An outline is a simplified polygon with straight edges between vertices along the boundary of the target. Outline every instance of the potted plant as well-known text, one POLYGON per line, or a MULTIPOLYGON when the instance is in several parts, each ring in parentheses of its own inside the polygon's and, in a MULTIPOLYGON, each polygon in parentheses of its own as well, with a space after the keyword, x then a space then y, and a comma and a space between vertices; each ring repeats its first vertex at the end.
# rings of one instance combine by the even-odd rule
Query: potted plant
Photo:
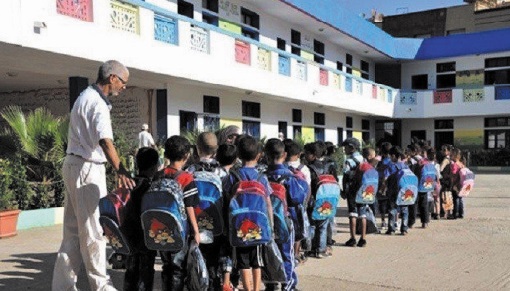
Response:
POLYGON ((17 235, 17 224, 18 218, 20 211, 18 209, 15 192, 11 187, 12 181, 12 169, 11 164, 8 160, 0 159, 0 238, 10 237, 17 235))

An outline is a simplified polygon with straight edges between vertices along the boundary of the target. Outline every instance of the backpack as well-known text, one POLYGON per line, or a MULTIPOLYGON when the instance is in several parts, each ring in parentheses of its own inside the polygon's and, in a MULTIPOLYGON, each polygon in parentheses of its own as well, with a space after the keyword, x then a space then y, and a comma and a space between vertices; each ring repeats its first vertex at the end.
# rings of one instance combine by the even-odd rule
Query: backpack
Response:
POLYGON ((463 167, 465 168, 460 169, 459 173, 460 177, 460 190, 458 194, 459 197, 467 197, 472 189, 473 189, 475 176, 473 172, 469 169, 467 167, 463 167))
POLYGON ((196 186, 198 190, 199 201, 199 205, 194 208, 195 213, 200 235, 201 243, 208 244, 213 242, 215 236, 222 235, 224 226, 222 214, 223 205, 222 186, 222 182, 218 175, 212 172, 206 171, 197 171, 193 173, 196 186))
POLYGON ((145 244, 148 249, 161 251, 178 252, 182 250, 185 245, 188 231, 187 218, 183 197, 183 192, 180 185, 175 180, 181 173, 177 172, 173 179, 169 178, 164 178, 152 182, 150 188, 147 193, 143 196, 141 206, 141 218, 144 235, 145 244))
POLYGON ((315 199, 313 202, 313 208, 311 216, 311 220, 323 220, 328 219, 336 215, 337 206, 339 201, 340 191, 340 187, 338 183, 335 178, 331 175, 327 174, 323 174, 323 171, 318 170, 313 166, 309 167, 317 174, 317 178, 315 182, 317 190, 315 194, 315 199))
POLYGON ((189 288, 186 290, 208 290, 209 282, 209 275, 206 264, 205 260, 198 246, 194 240, 193 240, 190 245, 187 258, 186 267, 187 274, 186 279, 186 286, 189 288))
POLYGON ((377 164, 376 171, 378 172, 379 178, 378 184, 377 199, 380 200, 387 199, 387 179, 388 177, 386 176, 389 168, 389 164, 387 163, 383 163, 382 161, 377 164))
POLYGON ((355 201, 359 204, 372 204, 376 201, 376 197, 378 189, 379 179, 379 173, 368 163, 365 162, 360 164, 357 168, 357 175, 360 180, 360 185, 357 191, 355 201))
POLYGON ((433 164, 424 159, 420 161, 417 167, 417 170, 416 175, 419 177, 418 192, 429 192, 434 191, 435 185, 437 178, 436 174, 436 170, 433 164))
POLYGON ((272 241, 263 247, 263 258, 264 266, 262 269, 262 281, 265 283, 283 283, 287 282, 287 278, 286 274, 285 267, 282 255, 275 241, 272 241))
POLYGON ((290 207, 296 207, 303 204, 309 197, 309 187, 305 177, 301 169, 305 166, 302 164, 297 168, 289 167, 289 169, 294 175, 295 179, 287 180, 287 185, 288 189, 292 189, 287 192, 287 200, 290 207))
POLYGON ((450 191, 452 186, 452 178, 451 163, 449 159, 447 160, 449 161, 448 163, 445 167, 441 173, 442 178, 441 179, 442 190, 450 191))
POLYGON ((99 209, 100 215, 99 222, 109 243, 116 253, 125 254, 130 254, 131 251, 127 240, 120 230, 120 226, 122 225, 124 218, 124 207, 130 198, 130 191, 125 188, 119 188, 99 200, 99 209))
POLYGON ((230 242, 233 247, 243 247, 254 246, 268 243, 272 237, 272 231, 268 214, 269 206, 266 200, 266 189, 260 180, 264 174, 260 173, 256 180, 252 181, 241 178, 239 172, 231 171, 232 174, 237 180, 233 188, 234 192, 229 204, 229 238, 230 242))
POLYGON ((280 243, 288 242, 291 232, 289 218, 289 214, 287 202, 287 190, 283 183, 287 177, 281 177, 275 181, 270 181, 270 185, 273 191, 272 195, 270 197, 272 205, 274 221, 273 230, 275 234, 275 240, 280 243))
POLYGON ((396 164, 397 170, 398 170, 396 174, 398 189, 396 203, 399 206, 413 205, 417 199, 418 191, 418 179, 416 175, 408 168, 404 168, 401 164, 396 164))
MULTIPOLYGON (((370 206, 366 205, 365 204, 366 212, 366 234, 371 234, 380 232, 377 226, 376 219, 376 218, 370 206)), ((359 217, 357 218, 356 229, 356 234, 362 234, 362 219, 364 218, 359 217)))

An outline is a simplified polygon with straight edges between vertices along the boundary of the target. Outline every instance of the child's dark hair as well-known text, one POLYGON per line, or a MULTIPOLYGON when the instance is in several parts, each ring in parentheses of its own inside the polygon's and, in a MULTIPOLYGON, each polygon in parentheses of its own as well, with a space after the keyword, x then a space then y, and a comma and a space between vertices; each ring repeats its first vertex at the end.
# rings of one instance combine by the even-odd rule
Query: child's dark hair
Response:
POLYGON ((329 156, 333 155, 336 152, 337 148, 333 143, 328 141, 329 142, 325 142, 326 148, 326 155, 329 156))
POLYGON ((136 156, 136 162, 139 172, 147 171, 157 167, 159 158, 159 154, 158 153, 154 148, 148 147, 143 147, 138 150, 138 152, 136 156))
POLYGON ((369 155, 373 153, 375 156, 375 151, 374 149, 370 147, 367 147, 362 149, 362 154, 363 158, 368 159, 369 155))
POLYGON ((237 157, 237 148, 235 145, 227 144, 223 144, 218 147, 218 149, 216 155, 216 159, 221 166, 230 165, 231 165, 236 161, 237 157))
POLYGON ((320 155, 316 157, 319 158, 320 158, 326 155, 327 153, 327 145, 322 141, 316 141, 315 143, 319 146, 320 150, 320 155))
POLYGON ((452 145, 447 144, 443 144, 441 147, 441 151, 446 151, 444 150, 451 151, 452 151, 453 147, 452 145))
POLYGON ((388 156, 392 147, 391 143, 387 142, 383 142, 380 146, 380 152, 381 156, 388 156))
POLYGON ((436 152, 434 148, 433 147, 429 147, 426 152, 427 154, 427 159, 430 161, 434 161, 436 158, 436 152))
POLYGON ((248 135, 246 135, 239 140, 238 147, 238 154, 239 158, 243 161, 252 161, 256 159, 258 154, 262 152, 262 147, 259 141, 253 137, 248 135))
POLYGON ((279 139, 275 138, 270 138, 266 143, 264 147, 264 151, 268 163, 273 163, 277 160, 281 158, 285 151, 285 146, 283 142, 279 139))
POLYGON ((191 145, 189 141, 185 138, 181 136, 175 135, 166 140, 165 145, 165 157, 169 159, 171 162, 176 161, 184 160, 189 153, 191 149, 191 145))
POLYGON ((322 156, 323 150, 320 145, 316 142, 312 142, 314 143, 309 143, 304 146, 304 151, 307 153, 313 154, 316 158, 320 158, 322 156))
POLYGON ((389 153, 390 155, 395 156, 400 159, 405 158, 404 151, 398 146, 394 146, 390 149, 389 153))
POLYGON ((300 145, 291 139, 287 139, 283 141, 283 142, 285 146, 285 152, 287 152, 287 157, 295 156, 301 154, 302 150, 300 145))
POLYGON ((408 150, 409 149, 411 154, 414 155, 420 154, 421 150, 421 148, 417 143, 413 143, 408 146, 408 150))

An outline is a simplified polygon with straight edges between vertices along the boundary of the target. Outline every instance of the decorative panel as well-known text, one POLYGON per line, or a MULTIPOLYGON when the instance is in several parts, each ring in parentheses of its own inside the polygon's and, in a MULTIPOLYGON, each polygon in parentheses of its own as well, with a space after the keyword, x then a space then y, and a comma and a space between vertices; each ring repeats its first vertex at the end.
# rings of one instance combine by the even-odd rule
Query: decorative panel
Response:
POLYGON ((510 100, 510 86, 496 86, 495 89, 495 100, 510 100))
POLYGON ((363 85, 361 81, 356 79, 354 81, 354 93, 355 91, 358 95, 362 95, 363 93, 363 85))
POLYGON ((279 74, 287 76, 290 76, 290 72, 291 66, 290 58, 282 55, 279 55, 279 74))
POLYGON ((117 29, 136 34, 139 34, 139 11, 137 7, 117 1, 111 1, 110 5, 112 9, 111 14, 111 23, 112 27, 117 29))
POLYGON ((333 76, 332 79, 332 85, 335 89, 339 89, 341 87, 340 82, 340 75, 338 74, 333 73, 332 76, 333 76))
POLYGON ((463 102, 479 102, 484 100, 484 90, 483 88, 480 88, 476 89, 464 89, 463 92, 463 102))
POLYGON ((200 27, 195 26, 191 24, 190 31, 190 46, 191 50, 192 50, 205 53, 209 53, 209 31, 200 27))
POLYGON ((327 70, 323 69, 319 69, 319 75, 320 85, 327 86, 328 86, 329 82, 329 80, 328 76, 329 72, 327 70))
POLYGON ((433 102, 434 104, 447 103, 452 103, 452 90, 435 90, 434 92, 433 99, 434 97, 433 102))
POLYGON ((345 91, 348 92, 352 92, 352 78, 350 77, 346 77, 345 82, 345 91))
POLYGON ((227 31, 239 34, 241 34, 242 30, 241 26, 238 24, 221 19, 219 19, 218 26, 220 28, 227 31))
POLYGON ((378 96, 382 101, 386 101, 386 92, 385 88, 382 87, 378 87, 378 96))
POLYGON ((235 45, 235 56, 236 62, 238 62, 244 64, 250 65, 251 56, 250 49, 250 44, 239 40, 236 40, 235 45))
POLYGON ((175 19, 164 17, 159 15, 155 15, 154 20, 154 38, 159 41, 177 45, 178 43, 178 28, 177 23, 178 23, 175 19))
POLYGON ((306 81, 307 79, 307 64, 303 62, 299 61, 297 61, 296 72, 296 76, 298 79, 306 81))
POLYGON ((456 87, 465 88, 470 88, 483 86, 484 82, 484 69, 480 69, 476 70, 472 70, 460 71, 456 72, 456 87))
POLYGON ((388 103, 392 103, 393 101, 393 91, 390 89, 388 89, 387 92, 387 98, 388 96, 387 101, 388 103))
POLYGON ((378 90, 377 92, 377 87, 374 83, 372 86, 372 97, 373 99, 377 99, 378 95, 377 97, 378 90))
POLYGON ((401 91, 400 94, 400 104, 405 105, 416 105, 417 103, 417 93, 415 92, 405 92, 401 91))
POLYGON ((271 52, 268 50, 262 48, 258 48, 258 64, 259 68, 266 70, 271 71, 271 52))
POLYGON ((360 70, 356 68, 353 67, 352 70, 352 75, 358 77, 360 77, 360 79, 362 75, 360 70))
POLYGON ((314 55, 311 53, 304 50, 301 50, 300 55, 301 57, 311 61, 314 61, 314 55))
POLYGON ((65 15, 79 19, 84 21, 93 22, 93 17, 92 0, 56 0, 57 13, 65 15))

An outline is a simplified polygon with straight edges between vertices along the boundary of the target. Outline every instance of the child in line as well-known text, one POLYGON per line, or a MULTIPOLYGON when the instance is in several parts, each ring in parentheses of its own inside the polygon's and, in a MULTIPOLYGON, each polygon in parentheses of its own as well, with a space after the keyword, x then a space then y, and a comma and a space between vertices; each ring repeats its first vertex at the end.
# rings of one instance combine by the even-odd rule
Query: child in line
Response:
POLYGON ((148 290, 153 290, 154 274, 155 272, 154 267, 156 252, 148 249, 145 245, 141 219, 141 203, 143 195, 149 190, 151 181, 155 175, 158 169, 159 159, 159 154, 154 148, 148 147, 143 147, 138 150, 136 157, 136 163, 138 167, 138 174, 135 178, 136 186, 130 193, 130 200, 126 203, 125 210, 125 217, 124 222, 120 228, 127 240, 131 249, 131 254, 127 256, 126 265, 126 269, 123 287, 125 291, 148 290))
POLYGON ((465 165, 462 160, 462 153, 460 149, 454 148, 451 152, 451 156, 452 162, 451 164, 452 182, 453 210, 453 220, 458 218, 462 219, 464 216, 464 209, 463 198, 458 196, 461 188, 460 181, 460 170, 465 167, 465 165))
MULTIPOLYGON (((264 150, 268 163, 267 175, 269 180, 274 182, 281 183, 285 186, 287 192, 286 195, 286 203, 289 209, 294 207, 290 198, 288 197, 305 197, 309 189, 302 188, 293 173, 283 164, 287 156, 284 143, 278 139, 274 138, 268 140, 265 145, 264 150)), ((295 269, 294 236, 295 235, 292 220, 290 220, 290 225, 288 225, 290 231, 288 242, 277 241, 278 247, 282 256, 286 275, 286 282, 282 284, 282 290, 295 290, 298 281, 295 269)), ((266 284, 266 290, 274 290, 277 284, 266 284)))
POLYGON ((449 219, 453 219, 452 211, 453 209, 453 200, 451 191, 452 189, 452 180, 451 165, 450 155, 453 148, 451 145, 442 145, 441 149, 443 157, 440 167, 441 178, 441 188, 440 197, 441 211, 440 216, 449 219))
MULTIPOLYGON (((188 220, 188 228, 192 230, 194 240, 198 245, 201 241, 194 209, 199 203, 198 190, 194 182, 193 175, 182 170, 191 154, 191 146, 189 142, 186 138, 179 136, 171 136, 165 143, 165 157, 171 162, 163 171, 163 177, 173 179, 181 186, 183 193, 183 199, 188 220)), ((163 290, 183 290, 184 286, 185 270, 186 263, 185 259, 188 251, 189 244, 180 251, 176 253, 166 252, 161 252, 161 258, 163 263, 162 270, 162 281, 163 290)))
POLYGON ((388 227, 388 224, 386 222, 386 215, 388 214, 389 206, 389 201, 387 193, 387 180, 391 172, 391 164, 393 163, 390 156, 390 151, 392 147, 391 143, 387 142, 381 143, 380 149, 381 161, 377 165, 376 169, 379 174, 379 181, 377 197, 378 209, 381 216, 381 225, 383 229, 388 227))
POLYGON ((406 163, 402 161, 405 155, 401 148, 397 146, 393 146, 390 150, 389 153, 392 163, 388 169, 387 190, 387 194, 389 201, 389 220, 388 229, 386 232, 387 235, 393 235, 397 228, 397 219, 400 215, 401 220, 400 229, 401 235, 406 235, 408 232, 408 205, 397 206, 397 196, 399 192, 399 183, 397 173, 401 170, 405 169, 409 169, 406 163))
POLYGON ((431 214, 432 219, 436 220, 439 219, 440 209, 440 197, 439 199, 440 193, 440 181, 441 177, 440 170, 440 166, 437 162, 436 157, 436 151, 431 146, 427 151, 427 158, 429 162, 433 164, 436 170, 436 186, 433 193, 433 199, 431 203, 429 203, 429 208, 432 209, 431 214))
MULTIPOLYGON (((371 165, 374 169, 376 169, 379 162, 379 161, 376 157, 376 150, 370 147, 367 147, 362 149, 362 155, 364 159, 364 161, 371 165)), ((376 199, 373 204, 368 205, 371 209, 374 216, 374 218, 376 214, 376 210, 378 207, 378 203, 377 199, 376 199)))
MULTIPOLYGON (((338 168, 338 164, 334 158, 334 154, 336 153, 337 148, 333 143, 328 141, 324 143, 326 150, 324 156, 322 160, 327 173, 335 173, 335 177, 337 177, 338 168)), ((327 229, 327 246, 326 255, 332 256, 332 246, 336 244, 336 242, 333 238, 333 234, 335 233, 335 229, 336 223, 334 217, 330 217, 327 229)))
POLYGON ((356 194, 357 190, 355 184, 355 175, 359 165, 363 162, 363 157, 359 152, 360 144, 358 140, 352 137, 347 139, 342 142, 346 156, 346 159, 343 171, 344 171, 343 180, 343 198, 347 200, 349 216, 350 238, 344 245, 353 247, 356 246, 356 237, 355 239, 356 227, 356 221, 359 215, 362 219, 362 232, 361 237, 357 244, 357 246, 362 247, 366 246, 366 241, 365 237, 366 231, 366 208, 361 205, 356 203, 356 194))
MULTIPOLYGON (((234 173, 231 171, 224 186, 224 192, 231 197, 234 186, 238 181, 238 176, 243 180, 259 181, 265 186, 266 192, 266 202, 268 206, 268 216, 272 228, 273 222, 273 215, 270 197, 272 191, 267 178, 264 174, 260 175, 256 168, 259 159, 261 155, 261 145, 258 140, 250 136, 243 136, 238 142, 238 155, 242 162, 243 166, 234 173)), ((238 247, 234 248, 234 264, 241 272, 241 276, 243 284, 244 290, 250 291, 253 290, 258 291, 261 287, 261 268, 263 267, 262 250, 262 245, 247 247, 238 247)))

